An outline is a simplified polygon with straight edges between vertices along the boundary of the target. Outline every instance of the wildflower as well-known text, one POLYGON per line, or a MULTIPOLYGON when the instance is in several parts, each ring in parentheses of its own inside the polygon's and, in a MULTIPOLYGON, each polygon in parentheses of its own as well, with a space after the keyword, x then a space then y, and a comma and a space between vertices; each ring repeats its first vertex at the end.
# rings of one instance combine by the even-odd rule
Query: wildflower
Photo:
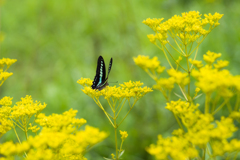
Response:
POLYGON ((180 86, 184 86, 188 84, 189 82, 190 84, 190 80, 187 73, 183 73, 179 71, 177 71, 173 69, 170 69, 166 72, 168 72, 169 76, 173 77, 176 83, 180 85, 180 86))
POLYGON ((193 112, 198 108, 199 104, 195 105, 192 103, 188 103, 190 102, 183 101, 180 99, 177 101, 172 101, 169 103, 167 103, 167 106, 165 108, 173 112, 174 114, 179 115, 179 114, 184 115, 186 113, 193 112))
POLYGON ((152 59, 149 59, 149 56, 144 56, 138 55, 138 57, 134 57, 133 59, 134 59, 135 64, 142 68, 144 70, 151 69, 149 70, 153 71, 159 67, 160 66, 160 62, 159 62, 157 57, 153 57, 152 59))
POLYGON ((219 71, 218 69, 213 69, 209 66, 205 65, 207 66, 202 67, 199 71, 193 69, 192 72, 192 76, 196 78, 197 79, 196 86, 200 88, 204 93, 210 93, 221 88, 232 86, 232 82, 230 80, 234 79, 233 78, 233 76, 227 70, 223 70, 219 71))
POLYGON ((12 125, 13 127, 12 121, 8 118, 10 118, 10 116, 12 109, 13 108, 9 107, 12 103, 12 98, 8 97, 5 96, 5 97, 0 100, 0 105, 2 105, 2 107, 0 107, 0 137, 6 133, 7 131, 11 130, 12 125))
POLYGON ((219 21, 223 15, 218 13, 213 14, 215 15, 208 14, 210 15, 203 15, 206 17, 203 19, 200 17, 202 16, 199 12, 193 11, 189 11, 191 12, 186 12, 182 13, 182 16, 178 16, 176 15, 164 22, 162 22, 163 18, 159 19, 151 19, 149 18, 143 21, 143 23, 149 26, 156 33, 155 36, 154 35, 148 36, 152 43, 156 40, 152 37, 155 37, 159 40, 161 44, 165 45, 169 41, 167 40, 168 36, 170 36, 174 39, 180 39, 180 41, 183 45, 187 45, 198 40, 200 38, 207 35, 213 29, 217 26, 219 25, 219 21), (207 29, 205 26, 210 23, 210 27, 207 29), (168 34, 170 33, 175 33, 173 34, 168 34))
POLYGON ((0 100, 0 105, 5 106, 11 106, 12 104, 12 99, 14 99, 6 96, 4 97, 0 100))
POLYGON ((91 86, 93 82, 93 81, 88 78, 82 78, 76 82, 83 86, 91 86))
POLYGON ((156 159, 168 159, 168 157, 169 157, 173 158, 171 159, 184 160, 188 158, 193 158, 198 156, 198 152, 188 141, 183 138, 175 137, 165 138, 165 139, 160 135, 158 135, 158 140, 156 145, 152 144, 148 147, 146 149, 149 154, 154 155, 156 159))
POLYGON ((120 129, 121 138, 123 142, 128 136, 127 132, 125 131, 121 131, 120 129))
POLYGON ((240 120, 240 111, 235 111, 231 112, 232 113, 228 116, 231 118, 238 120, 240 120))
POLYGON ((93 98, 95 97, 97 100, 100 96, 104 96, 105 99, 114 98, 118 99, 121 98, 126 98, 128 99, 132 97, 136 99, 139 99, 146 94, 152 91, 150 88, 146 87, 141 88, 141 86, 144 84, 140 82, 134 82, 128 81, 130 82, 125 82, 124 84, 120 84, 121 87, 117 87, 115 86, 111 87, 107 86, 104 90, 98 91, 100 90, 94 90, 89 87, 91 86, 85 86, 82 90, 84 93, 93 98))
POLYGON ((203 67, 202 61, 194 60, 193 61, 190 57, 189 62, 199 69, 202 67, 203 67))
POLYGON ((223 62, 223 60, 219 60, 218 62, 217 60, 217 64, 214 64, 214 67, 217 69, 221 69, 227 66, 228 66, 229 62, 229 61, 224 60, 223 62))
POLYGON ((10 77, 13 73, 6 72, 2 72, 0 69, 0 86, 3 84, 6 79, 10 77))
POLYGON ((0 60, 0 87, 4 82, 5 80, 13 74, 14 73, 8 72, 7 71, 7 70, 11 65, 17 61, 16 59, 3 58, 1 59, 0 60))
POLYGON ((210 65, 214 62, 215 62, 216 59, 222 56, 221 55, 219 52, 218 54, 210 51, 207 51, 207 53, 203 55, 203 57, 204 61, 208 63, 210 65))
POLYGON ((0 69, 3 69, 5 65, 7 65, 7 69, 14 63, 18 60, 15 59, 4 58, 0 59, 0 69))
POLYGON ((166 90, 170 90, 171 91, 174 87, 175 79, 172 77, 168 77, 170 78, 161 78, 157 80, 157 84, 152 87, 155 89, 159 89, 157 90, 164 91, 166 88, 166 90))
POLYGON ((28 130, 32 130, 33 133, 35 133, 39 130, 41 130, 39 129, 41 128, 36 125, 33 126, 30 122, 29 125, 31 127, 28 127, 28 130))
POLYGON ((62 114, 54 114, 47 116, 44 115, 46 114, 41 113, 38 115, 36 120, 35 121, 35 122, 40 124, 43 127, 50 128, 54 131, 61 131, 65 132, 70 133, 81 127, 82 125, 86 123, 86 120, 82 118, 81 119, 75 118, 77 111, 77 110, 70 109, 70 110, 65 112, 62 114))
POLYGON ((11 114, 11 118, 13 118, 15 120, 20 119, 18 118, 23 119, 24 119, 23 117, 30 117, 34 114, 37 114, 41 112, 46 106, 46 104, 41 104, 40 102, 36 101, 35 102, 33 101, 31 96, 27 95, 25 98, 21 98, 21 101, 17 102, 16 105, 13 106, 11 114))

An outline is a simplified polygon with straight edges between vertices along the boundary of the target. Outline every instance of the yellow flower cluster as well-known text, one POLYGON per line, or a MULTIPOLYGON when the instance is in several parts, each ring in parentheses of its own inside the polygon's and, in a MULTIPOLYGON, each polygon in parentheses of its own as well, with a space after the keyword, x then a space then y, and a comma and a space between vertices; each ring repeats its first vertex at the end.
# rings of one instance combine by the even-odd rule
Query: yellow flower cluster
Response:
POLYGON ((119 159, 123 155, 124 151, 122 148, 124 140, 126 139, 128 135, 126 131, 120 131, 122 141, 120 147, 121 148, 118 148, 117 141, 117 130, 118 128, 122 123, 128 115, 135 105, 137 101, 141 98, 146 94, 153 91, 152 90, 152 89, 145 86, 146 87, 140 87, 144 84, 139 81, 134 82, 130 81, 128 82, 124 82, 124 84, 119 84, 120 87, 112 86, 108 86, 102 90, 98 90, 94 89, 91 88, 92 82, 90 79, 86 78, 81 78, 77 83, 81 84, 85 88, 81 90, 86 94, 91 97, 104 113, 108 119, 115 131, 115 143, 116 155, 112 153, 111 155, 113 160, 115 160, 119 159), (129 109, 127 113, 125 113, 125 116, 120 120, 122 121, 118 122, 118 118, 126 101, 128 101, 129 109), (99 99, 100 96, 102 96, 107 100, 109 107, 110 108, 112 112, 107 112, 106 107, 102 106, 102 105, 99 99))
POLYGON ((158 58, 156 56, 151 59, 150 60, 149 56, 138 55, 138 57, 134 57, 133 59, 135 63, 135 64, 142 68, 142 69, 146 71, 149 70, 153 72, 156 70, 156 72, 160 74, 161 73, 164 71, 165 67, 160 66, 160 61, 158 61, 158 58))
POLYGON ((198 40, 201 36, 206 36, 213 29, 217 26, 219 25, 219 21, 223 15, 218 13, 206 15, 206 13, 204 19, 201 18, 202 15, 198 12, 194 11, 189 11, 191 12, 182 13, 182 16, 180 16, 176 15, 164 22, 162 22, 163 18, 159 19, 151 19, 149 18, 143 21, 143 23, 149 26, 155 33, 155 35, 148 35, 149 40, 154 44, 157 38, 160 42, 160 43, 164 45, 169 42, 168 41, 167 39, 169 34, 173 39, 179 39, 179 40, 182 44, 183 45, 187 45, 193 42, 198 40), (205 29, 206 25, 208 25, 209 23, 209 28, 205 29))
POLYGON ((157 144, 152 144, 148 147, 146 149, 148 153, 154 156, 156 160, 169 159, 169 157, 170 157, 175 160, 186 160, 186 159, 198 157, 198 151, 187 141, 184 138, 178 137, 173 136, 175 137, 164 138, 160 135, 159 134, 157 144))
POLYGON ((196 85, 198 87, 205 93, 211 93, 215 91, 219 91, 220 95, 224 97, 232 97, 233 95, 233 93, 231 89, 229 88, 233 87, 240 91, 239 76, 232 76, 228 70, 220 70, 207 65, 197 70, 192 70, 192 74, 191 75, 197 80, 196 85))
POLYGON ((142 68, 145 72, 147 72, 150 77, 156 81, 157 81, 158 77, 158 75, 162 73, 165 69, 166 68, 160 65, 160 60, 159 62, 157 57, 152 57, 154 58, 150 59, 149 56, 138 55, 138 57, 134 57, 133 59, 136 65, 137 65, 142 68))
POLYGON ((122 141, 124 141, 128 136, 127 132, 125 131, 121 131, 120 129, 120 133, 122 141))
POLYGON ((15 103, 17 104, 12 107, 11 118, 16 121, 22 121, 23 124, 26 124, 29 119, 35 114, 39 114, 46 106, 46 104, 41 104, 40 102, 36 101, 35 102, 33 101, 31 96, 27 95, 25 98, 21 98, 21 101, 15 103))
POLYGON ((45 114, 41 113, 38 115, 36 120, 34 121, 39 124, 40 124, 40 126, 47 128, 51 128, 51 130, 55 131, 70 132, 70 133, 81 127, 81 126, 87 122, 85 119, 81 118, 82 119, 75 118, 76 114, 79 111, 71 109, 70 110, 65 112, 62 114, 53 114, 49 116, 45 116, 45 114))
POLYGON ((45 159, 49 160, 56 159, 63 159, 86 160, 84 154, 88 148, 89 148, 105 139, 108 135, 107 133, 99 131, 99 129, 90 126, 86 126, 84 130, 79 130, 79 127, 86 123, 86 119, 80 119, 74 118, 77 112, 76 110, 69 109, 71 110, 65 112, 61 115, 59 114, 55 114, 48 116, 41 114, 37 117, 36 122, 38 122, 43 128, 39 134, 34 137, 30 136, 27 140, 21 143, 17 143, 7 142, 0 144, 0 154, 4 155, 7 159, 11 159, 16 155, 25 155, 27 160, 33 159, 38 160, 45 159))
POLYGON ((8 106, 11 106, 12 102, 12 98, 6 96, 4 97, 0 100, 0 105, 3 107, 0 107, 0 125, 1 123, 0 128, 0 137, 6 133, 6 132, 10 130, 13 124, 12 123, 10 119, 9 119, 11 112, 12 108, 8 106))
POLYGON ((83 92, 92 98, 94 98, 94 96, 97 100, 100 96, 102 96, 106 99, 115 98, 117 99, 124 98, 130 99, 132 97, 137 100, 139 99, 146 94, 152 91, 151 88, 146 87, 146 86, 142 88, 143 83, 138 82, 134 82, 128 81, 130 82, 125 82, 124 84, 120 84, 121 87, 115 87, 117 86, 110 87, 108 86, 104 89, 100 91, 98 90, 94 90, 89 86, 93 84, 88 82, 91 82, 91 80, 87 78, 82 79, 78 80, 78 83, 86 87, 83 88, 85 89, 82 89, 83 92))
POLYGON ((175 114, 176 115, 180 116, 184 116, 186 113, 193 112, 198 108, 199 104, 194 105, 193 103, 188 103, 190 102, 183 101, 179 99, 178 101, 172 101, 169 103, 167 103, 167 106, 165 108, 169 110, 175 114))
POLYGON ((170 91, 174 88, 175 80, 173 77, 168 77, 170 78, 161 78, 157 80, 157 84, 152 86, 154 87, 152 88, 160 90, 162 92, 166 91, 164 90, 168 90, 170 91))
POLYGON ((187 73, 183 73, 179 71, 177 71, 174 69, 170 69, 166 72, 168 73, 170 77, 173 77, 175 82, 181 86, 184 86, 190 83, 190 80, 187 73))
POLYGON ((11 65, 17 61, 16 59, 3 58, 1 59, 0 60, 0 87, 4 82, 5 80, 13 74, 14 73, 11 73, 7 72, 7 70, 11 65))
POLYGON ((214 63, 217 58, 221 57, 221 53, 217 53, 219 54, 209 51, 207 51, 207 53, 203 55, 203 58, 205 62, 208 62, 206 63, 210 65, 214 63))
POLYGON ((225 139, 223 140, 215 141, 211 142, 212 152, 213 150, 213 156, 215 157, 219 155, 226 155, 226 153, 235 153, 235 154, 239 152, 240 152, 240 140, 236 139, 232 139, 230 142, 225 139))
POLYGON ((221 117, 221 121, 214 121, 213 115, 207 114, 203 114, 197 110, 197 105, 191 104, 188 102, 179 100, 177 101, 173 101, 167 104, 167 108, 179 117, 187 130, 185 133, 183 129, 174 130, 173 134, 175 136, 168 138, 163 138, 159 134, 157 145, 152 144, 147 149, 148 152, 156 157, 156 159, 166 159, 169 155, 173 159, 181 160, 182 159, 194 158, 198 157, 199 150, 198 147, 204 149, 209 142, 218 144, 224 142, 229 144, 227 149, 221 148, 222 152, 217 152, 217 144, 215 147, 213 156, 222 156, 224 153, 239 150, 240 146, 235 146, 232 144, 239 145, 240 143, 237 139, 228 143, 227 139, 230 138, 237 129, 234 124, 232 119, 230 118, 221 117))

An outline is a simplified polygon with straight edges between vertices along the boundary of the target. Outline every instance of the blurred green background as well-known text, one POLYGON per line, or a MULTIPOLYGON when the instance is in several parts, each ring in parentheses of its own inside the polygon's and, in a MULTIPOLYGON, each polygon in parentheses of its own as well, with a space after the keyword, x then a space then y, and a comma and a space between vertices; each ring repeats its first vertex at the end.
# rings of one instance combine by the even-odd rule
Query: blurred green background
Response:
MULTIPOLYGON (((240 0, 205 0, 201 1, 193 0, 138 0, 126 1, 100 0, 96 1, 86 0, 71 0, 65 1, 53 0, 43 1, 25 0, 21 1, 15 0, 5 0, 1 7, 0 28, 5 35, 5 39, 0 46, 0 58, 10 58, 19 60, 7 71, 15 73, 3 85, 0 90, 0 97, 7 96, 13 97, 14 103, 27 95, 31 95, 33 99, 46 103, 47 107, 43 112, 48 115, 54 113, 61 113, 72 108, 79 111, 77 116, 86 119, 89 125, 99 128, 110 133, 109 137, 85 155, 90 160, 100 160, 114 152, 114 141, 113 129, 101 109, 95 104, 93 100, 82 92, 81 87, 76 81, 82 77, 94 79, 98 56, 103 55, 107 67, 111 56, 113 60, 113 67, 108 81, 122 83, 130 80, 143 82, 147 86, 151 87, 154 82, 145 72, 135 65, 132 58, 140 55, 158 56, 163 66, 169 67, 161 51, 148 41, 147 34, 153 33, 151 29, 141 22, 147 18, 170 18, 174 15, 194 10, 204 14, 219 12, 224 15, 220 22, 220 26, 213 30, 201 45, 198 56, 202 60, 202 55, 209 50, 222 54, 222 59, 229 60, 230 64, 228 68, 234 75, 239 74, 240 30, 240 0)), ((142 160, 149 160, 154 159, 144 149, 152 143, 156 143, 158 133, 167 136, 178 127, 172 114, 164 108, 166 102, 160 92, 155 91, 143 97, 136 105, 119 129, 128 131, 129 136, 126 140, 124 145, 125 153, 123 159, 142 160)), ((10 132, 1 138, 0 143, 12 138, 14 134, 10 132)), ((101 101, 107 106, 106 101, 101 101)))

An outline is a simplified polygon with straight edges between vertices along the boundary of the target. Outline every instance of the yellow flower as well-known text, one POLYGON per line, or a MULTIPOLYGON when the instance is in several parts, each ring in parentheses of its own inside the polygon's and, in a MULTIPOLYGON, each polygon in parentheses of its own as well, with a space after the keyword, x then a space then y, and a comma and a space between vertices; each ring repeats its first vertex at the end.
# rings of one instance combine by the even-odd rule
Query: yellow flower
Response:
MULTIPOLYGON (((228 87, 233 86, 235 81, 234 82, 234 77, 228 72, 230 71, 224 70, 213 69, 209 66, 207 65, 203 67, 198 71, 193 69, 192 72, 192 76, 196 78, 197 79, 196 86, 200 88, 204 93, 210 93, 219 89, 225 92, 226 92, 228 87)), ((223 95, 224 97, 224 94, 223 95)))
POLYGON ((202 61, 194 60, 193 61, 190 57, 189 62, 199 69, 202 67, 203 67, 202 61))
POLYGON ((0 100, 0 105, 5 106, 11 106, 12 104, 12 99, 14 99, 6 96, 4 97, 0 100))
POLYGON ((82 78, 76 82, 83 86, 91 86, 93 82, 91 82, 93 81, 88 78, 82 78))
POLYGON ((137 65, 143 69, 143 70, 147 70, 148 69, 153 70, 157 69, 160 65, 160 62, 159 62, 157 57, 156 56, 151 59, 149 59, 149 56, 138 55, 138 57, 134 57, 133 59, 136 65, 137 65))
POLYGON ((105 139, 108 135, 106 132, 101 132, 98 128, 92 127, 87 125, 84 130, 77 132, 75 137, 74 138, 74 139, 77 143, 82 145, 85 149, 88 146, 92 146, 100 142, 105 139))
POLYGON ((229 62, 229 61, 224 60, 223 62, 223 60, 219 60, 218 62, 217 60, 217 64, 214 64, 214 67, 217 69, 221 69, 227 66, 228 66, 229 62))
POLYGON ((228 116, 231 118, 235 119, 240 120, 240 111, 235 111, 231 112, 232 113, 228 116))
POLYGON ((216 121, 217 126, 216 128, 212 130, 210 134, 212 138, 222 139, 226 139, 231 137, 233 133, 233 132, 237 131, 237 129, 233 123, 233 120, 230 118, 221 117, 221 121, 216 121))
POLYGON ((35 102, 33 101, 31 96, 27 95, 25 98, 21 98, 21 101, 17 102, 12 109, 11 116, 12 119, 16 120, 20 118, 21 120, 25 119, 26 121, 26 117, 30 118, 33 114, 37 114, 41 112, 46 106, 46 104, 41 104, 40 102, 36 101, 35 102))
POLYGON ((204 61, 208 63, 210 65, 214 62, 215 62, 216 59, 220 57, 221 57, 221 53, 217 53, 219 54, 209 51, 207 51, 207 53, 203 55, 203 57, 204 61))
POLYGON ((158 26, 160 24, 163 19, 164 18, 158 19, 155 18, 153 19, 148 18, 141 23, 143 23, 149 26, 150 28, 155 29, 157 25, 158 26))
POLYGON ((168 72, 169 76, 173 77, 176 83, 180 85, 180 86, 184 86, 188 84, 189 82, 190 84, 190 80, 187 73, 183 73, 179 71, 177 71, 174 69, 170 69, 166 72, 168 72))
POLYGON ((70 110, 65 112, 62 114, 53 114, 48 116, 44 116, 46 115, 42 113, 38 115, 36 120, 35 121, 35 122, 40 124, 43 127, 50 128, 54 131, 62 131, 68 133, 70 133, 74 131, 80 127, 87 122, 86 121, 86 120, 82 118, 81 119, 75 118, 76 114, 79 111, 71 109, 70 110))
POLYGON ((32 130, 33 133, 35 133, 39 130, 41 130, 39 129, 41 128, 36 125, 32 126, 31 122, 30 124, 29 122, 29 126, 31 126, 27 128, 30 130, 32 130))
POLYGON ((217 22, 222 18, 223 14, 220 14, 216 12, 213 16, 210 12, 207 16, 207 14, 204 14, 205 18, 205 24, 207 22, 211 25, 217 26, 221 23, 217 22))
POLYGON ((121 131, 120 129, 121 138, 123 142, 128 136, 127 132, 125 131, 121 131))
POLYGON ((15 59, 3 58, 1 59, 0 60, 0 86, 3 84, 5 80, 13 74, 13 73, 6 72, 9 67, 18 60, 15 59))
POLYGON ((116 99, 125 98, 129 99, 132 98, 140 99, 141 97, 150 92, 152 92, 151 88, 145 87, 142 88, 143 83, 142 83, 139 81, 134 82, 130 81, 128 82, 124 82, 124 84, 118 84, 122 87, 110 86, 112 87, 108 86, 104 89, 99 91, 100 90, 93 90, 92 88, 88 87, 85 86, 84 89, 82 89, 83 92, 92 98, 96 98, 97 100, 100 96, 104 96, 105 99, 116 98, 116 99))
POLYGON ((149 36, 150 41, 154 44, 157 38, 160 42, 160 43, 164 45, 169 42, 168 41, 167 39, 169 34, 173 39, 180 39, 180 41, 183 45, 187 45, 195 41, 196 41, 203 36, 207 35, 213 29, 217 26, 219 25, 219 21, 223 15, 218 13, 213 14, 215 15, 208 14, 210 15, 204 15, 205 17, 203 20, 201 17, 202 15, 195 11, 189 11, 191 12, 182 13, 182 16, 175 15, 171 18, 164 22, 162 22, 163 18, 159 19, 151 19, 149 18, 142 22, 148 26, 157 34, 149 36), (210 28, 206 29, 207 24, 210 24, 210 28))
POLYGON ((1 72, 0 70, 0 87, 4 82, 5 80, 13 74, 14 73, 5 72, 1 72))
POLYGON ((169 103, 167 103, 167 106, 165 108, 171 111, 175 114, 177 115, 181 114, 183 115, 190 112, 193 112, 198 108, 199 104, 195 105, 192 103, 188 103, 190 102, 183 101, 180 99, 177 101, 172 101, 169 103))
POLYGON ((189 158, 193 158, 198 156, 198 152, 197 151, 186 139, 178 137, 173 136, 175 137, 165 138, 165 139, 160 135, 159 134, 157 143, 156 145, 152 144, 147 148, 146 149, 149 154, 154 155, 156 159, 169 159, 170 156, 173 159, 180 160, 184 160, 189 158))
POLYGON ((1 60, 0 58, 0 69, 3 69, 4 65, 8 65, 7 66, 8 69, 11 65, 17 61, 16 59, 2 58, 1 60))
POLYGON ((175 79, 172 77, 168 77, 170 78, 159 78, 161 79, 157 80, 157 84, 152 87, 155 89, 159 89, 157 90, 163 91, 164 89, 168 90, 172 90, 174 87, 175 79))
POLYGON ((12 108, 8 106, 11 104, 11 98, 9 97, 5 97, 0 100, 1 105, 2 105, 4 106, 0 107, 0 137, 6 133, 7 131, 11 130, 11 128, 13 125, 11 119, 10 121, 10 116, 12 109, 12 108))
POLYGON ((9 142, 6 142, 2 144, 0 144, 0 154, 7 156, 7 157, 11 155, 17 154, 17 149, 13 142, 11 141, 7 141, 9 142))
POLYGON ((153 35, 154 34, 151 34, 147 35, 147 36, 151 43, 155 44, 156 42, 157 36, 153 35))

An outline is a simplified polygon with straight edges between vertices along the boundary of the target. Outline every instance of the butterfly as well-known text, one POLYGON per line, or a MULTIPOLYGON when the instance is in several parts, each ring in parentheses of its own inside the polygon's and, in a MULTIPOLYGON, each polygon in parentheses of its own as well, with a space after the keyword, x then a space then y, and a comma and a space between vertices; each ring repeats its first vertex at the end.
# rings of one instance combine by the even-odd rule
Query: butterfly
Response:
POLYGON ((106 76, 106 72, 104 60, 102 56, 99 56, 97 66, 96 73, 93 83, 91 87, 93 88, 91 89, 96 89, 101 90, 107 86, 108 85, 109 85, 107 81, 108 80, 108 76, 111 70, 112 64, 112 60, 113 62, 112 57, 109 64, 108 73, 107 78, 106 76))

